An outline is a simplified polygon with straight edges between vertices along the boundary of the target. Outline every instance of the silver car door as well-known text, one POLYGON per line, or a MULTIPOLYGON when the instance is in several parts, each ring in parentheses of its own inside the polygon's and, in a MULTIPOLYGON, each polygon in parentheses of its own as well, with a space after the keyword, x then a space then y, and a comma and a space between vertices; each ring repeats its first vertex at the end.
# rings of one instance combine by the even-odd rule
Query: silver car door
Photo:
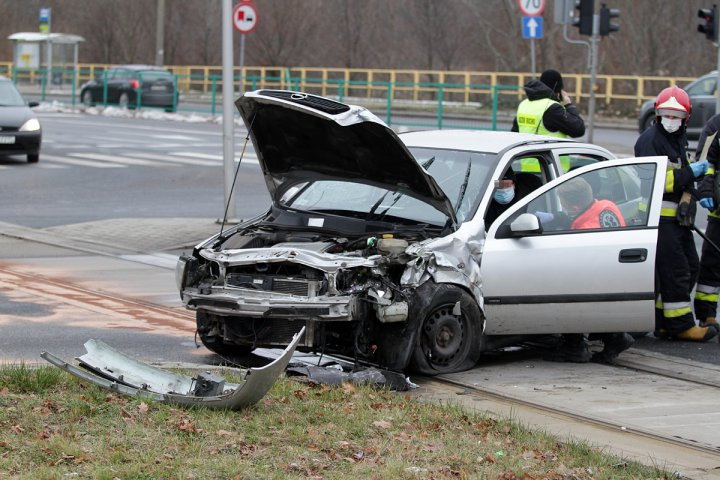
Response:
POLYGON ((624 331, 648 331, 654 327, 654 264, 661 199, 664 187, 665 157, 645 157, 601 162, 576 169, 556 179, 532 193, 504 212, 490 228, 485 242, 481 263, 481 273, 487 334, 578 333, 624 331), (593 198, 601 206, 614 202, 621 214, 605 215, 607 210, 601 210, 599 215, 605 228, 584 227, 579 230, 577 222, 570 223, 562 208, 559 187, 571 181, 587 184, 593 198), (631 196, 627 194, 628 176, 636 187, 631 196))

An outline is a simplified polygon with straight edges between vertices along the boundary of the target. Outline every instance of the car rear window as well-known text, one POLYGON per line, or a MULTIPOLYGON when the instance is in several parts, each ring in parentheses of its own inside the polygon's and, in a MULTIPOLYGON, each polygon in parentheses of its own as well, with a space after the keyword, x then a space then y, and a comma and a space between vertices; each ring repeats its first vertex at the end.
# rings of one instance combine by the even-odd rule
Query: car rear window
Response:
POLYGON ((158 71, 141 71, 139 73, 143 81, 147 81, 149 82, 159 80, 169 81, 172 82, 174 76, 170 72, 158 71))

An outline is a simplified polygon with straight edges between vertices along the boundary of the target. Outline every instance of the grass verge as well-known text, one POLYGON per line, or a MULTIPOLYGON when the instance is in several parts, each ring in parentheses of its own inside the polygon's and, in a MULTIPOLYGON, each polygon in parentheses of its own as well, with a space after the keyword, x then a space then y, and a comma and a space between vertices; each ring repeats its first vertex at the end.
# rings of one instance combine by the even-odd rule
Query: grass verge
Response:
POLYGON ((114 394, 80 381, 53 367, 27 368, 21 365, 0 367, 0 478, 54 479, 58 478, 131 479, 175 478, 180 479, 275 479, 298 478, 327 479, 433 479, 460 478, 519 479, 644 479, 671 478, 668 473, 611 457, 580 443, 563 443, 550 436, 515 424, 468 413, 456 406, 424 404, 398 393, 347 384, 338 387, 310 386, 291 379, 280 379, 266 397, 254 407, 240 412, 185 409, 114 394))

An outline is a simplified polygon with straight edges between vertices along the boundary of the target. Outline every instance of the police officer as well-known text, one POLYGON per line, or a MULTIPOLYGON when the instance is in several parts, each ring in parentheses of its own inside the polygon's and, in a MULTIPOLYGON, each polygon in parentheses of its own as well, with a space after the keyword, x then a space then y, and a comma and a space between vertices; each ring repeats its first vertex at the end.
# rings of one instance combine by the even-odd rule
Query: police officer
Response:
POLYGON ((585 131, 584 123, 567 93, 563 89, 563 80, 561 75, 558 71, 550 69, 543 72, 539 80, 533 79, 526 83, 524 87, 527 98, 519 104, 512 128, 512 132, 529 133, 565 138, 570 137, 576 138, 584 135, 585 131))
POLYGON ((656 334, 661 337, 672 337, 678 339, 696 341, 708 341, 719 333, 715 326, 697 326, 691 308, 690 293, 693 287, 699 267, 699 261, 690 228, 682 224, 692 222, 692 214, 687 213, 694 205, 680 205, 684 193, 693 190, 695 179, 704 175, 708 167, 707 161, 688 163, 686 125, 691 113, 691 102, 686 92, 674 85, 661 91, 655 102, 656 122, 639 136, 634 148, 635 156, 667 156, 668 160, 659 226, 655 268, 656 272, 656 334))
MULTIPOLYGON (((719 293, 720 293, 720 253, 705 240, 702 247, 699 277, 697 283, 694 301, 695 313, 701 326, 713 325, 717 327, 716 313, 719 293)), ((720 166, 720 144, 717 137, 711 143, 708 153, 709 168, 706 175, 700 183, 698 188, 700 205, 709 210, 706 234, 710 241, 720 246, 720 210, 717 205, 719 200, 716 183, 720 179, 716 179, 717 173, 720 166)), ((708 136, 720 131, 720 114, 716 114, 707 122, 700 136, 698 144, 698 152, 702 149, 708 136)))

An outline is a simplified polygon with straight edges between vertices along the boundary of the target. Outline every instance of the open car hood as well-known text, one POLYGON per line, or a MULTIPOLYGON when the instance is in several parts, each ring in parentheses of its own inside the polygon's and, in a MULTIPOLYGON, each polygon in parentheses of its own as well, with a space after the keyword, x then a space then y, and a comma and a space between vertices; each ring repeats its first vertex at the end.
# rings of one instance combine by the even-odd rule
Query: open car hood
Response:
POLYGON ((418 163, 398 136, 383 122, 364 107, 347 105, 321 97, 298 92, 275 90, 260 90, 246 93, 236 101, 236 105, 249 131, 273 201, 277 205, 285 192, 298 183, 319 180, 336 180, 367 184, 390 190, 396 190, 430 204, 457 223, 451 202, 435 181, 418 163))

